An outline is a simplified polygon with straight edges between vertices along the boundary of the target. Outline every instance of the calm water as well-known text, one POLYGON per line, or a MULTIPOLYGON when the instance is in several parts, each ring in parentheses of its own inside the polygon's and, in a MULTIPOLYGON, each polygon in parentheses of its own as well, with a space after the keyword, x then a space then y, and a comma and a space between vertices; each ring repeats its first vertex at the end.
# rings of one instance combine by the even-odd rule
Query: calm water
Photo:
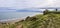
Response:
POLYGON ((30 16, 37 14, 39 14, 39 12, 0 12, 0 20, 4 20, 16 18, 20 18, 30 16))

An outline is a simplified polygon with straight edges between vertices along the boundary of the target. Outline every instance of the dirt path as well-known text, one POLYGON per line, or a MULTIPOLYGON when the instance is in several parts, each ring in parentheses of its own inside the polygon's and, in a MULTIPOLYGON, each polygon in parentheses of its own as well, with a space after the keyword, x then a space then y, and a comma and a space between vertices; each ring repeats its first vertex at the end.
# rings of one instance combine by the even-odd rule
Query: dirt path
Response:
POLYGON ((15 27, 17 28, 23 28, 23 25, 19 25, 17 26, 15 27))

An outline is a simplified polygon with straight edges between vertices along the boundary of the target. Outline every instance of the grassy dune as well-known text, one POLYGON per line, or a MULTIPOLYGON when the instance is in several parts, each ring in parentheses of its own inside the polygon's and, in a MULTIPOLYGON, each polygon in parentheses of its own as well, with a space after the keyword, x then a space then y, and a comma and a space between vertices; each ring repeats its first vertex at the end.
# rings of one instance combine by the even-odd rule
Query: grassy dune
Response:
POLYGON ((26 17, 26 20, 22 20, 14 23, 7 23, 3 24, 5 23, 0 23, 0 28, 60 28, 60 14, 55 14, 52 13, 44 15, 39 14, 32 17, 28 17, 30 16, 26 17))

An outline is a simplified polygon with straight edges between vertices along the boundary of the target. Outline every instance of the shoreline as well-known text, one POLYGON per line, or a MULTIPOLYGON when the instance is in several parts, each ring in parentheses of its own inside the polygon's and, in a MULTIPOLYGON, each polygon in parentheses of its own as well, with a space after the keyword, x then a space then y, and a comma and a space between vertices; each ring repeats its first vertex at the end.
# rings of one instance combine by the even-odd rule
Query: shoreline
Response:
MULTIPOLYGON (((26 20, 25 19, 27 16, 19 18, 15 18, 4 20, 0 20, 1 23, 6 23, 7 22, 8 23, 13 22, 17 22, 22 20, 26 20)), ((31 17, 37 15, 37 14, 33 14, 35 15, 28 15, 31 17)), ((44 13, 40 13, 38 14, 43 14, 44 13)))

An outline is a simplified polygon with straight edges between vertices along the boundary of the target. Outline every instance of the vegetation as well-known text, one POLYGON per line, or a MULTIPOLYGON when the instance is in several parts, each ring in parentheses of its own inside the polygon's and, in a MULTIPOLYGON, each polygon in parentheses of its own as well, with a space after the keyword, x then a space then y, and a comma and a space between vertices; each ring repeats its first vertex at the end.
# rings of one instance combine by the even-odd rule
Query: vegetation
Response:
POLYGON ((43 15, 50 14, 48 13, 60 14, 60 10, 59 12, 58 9, 51 11, 50 11, 46 9, 43 13, 43 15))
POLYGON ((39 14, 32 17, 29 17, 29 16, 25 19, 27 20, 21 20, 23 21, 16 22, 12 24, 12 23, 0 24, 0 28, 60 28, 60 14, 57 14, 52 13, 44 15, 39 14))

